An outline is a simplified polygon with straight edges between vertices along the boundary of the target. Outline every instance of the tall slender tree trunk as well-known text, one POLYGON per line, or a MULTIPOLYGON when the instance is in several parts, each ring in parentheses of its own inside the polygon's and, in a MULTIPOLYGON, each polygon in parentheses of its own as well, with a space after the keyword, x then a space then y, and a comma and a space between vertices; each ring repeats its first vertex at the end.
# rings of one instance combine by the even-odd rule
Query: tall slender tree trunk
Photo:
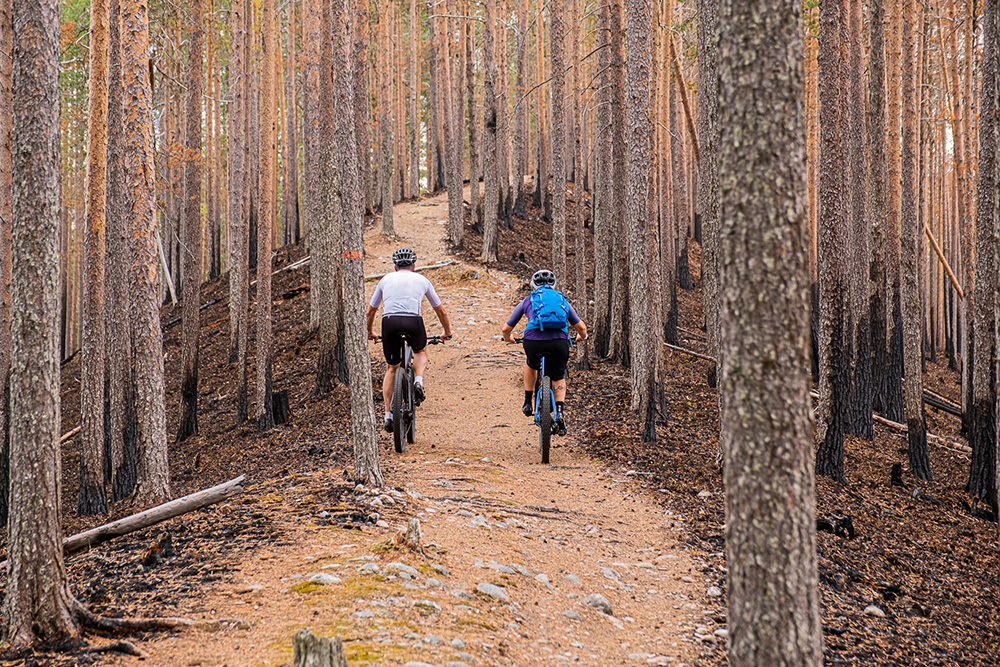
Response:
POLYGON ((904 421, 902 383, 903 371, 902 320, 900 294, 900 228, 901 196, 900 191, 901 175, 900 171, 901 79, 901 16, 900 3, 904 0, 889 0, 889 35, 886 54, 887 132, 887 158, 886 179, 888 209, 885 216, 887 239, 886 249, 887 313, 888 369, 883 379, 886 416, 895 421, 904 421))
POLYGON ((484 227, 481 260, 487 263, 496 262, 497 257, 499 233, 497 217, 499 187, 498 144, 499 136, 498 131, 497 86, 498 69, 496 59, 495 35, 496 31, 496 11, 495 0, 485 0, 485 19, 483 53, 483 66, 485 74, 484 93, 484 129, 483 133, 484 163, 484 227))
POLYGON ((808 225, 805 211, 802 30, 799 0, 774 0, 758 3, 721 0, 719 14, 720 120, 719 173, 721 200, 719 246, 720 336, 722 412, 720 421, 726 495, 726 535, 728 575, 729 662, 730 666, 817 667, 822 664, 816 545, 809 365, 809 324, 808 225))
MULTIPOLYGON (((470 202, 471 215, 473 226, 482 225, 482 209, 480 193, 480 156, 479 152, 480 140, 478 131, 477 114, 475 59, 472 54, 475 41, 475 22, 470 21, 465 44, 467 112, 467 129, 469 140, 470 202)), ((471 4, 466 2, 467 12, 471 12, 471 4)))
POLYGON ((704 238, 701 273, 703 289, 705 320, 709 354, 716 357, 717 363, 710 366, 708 373, 708 386, 716 386, 719 364, 717 350, 718 322, 718 236, 719 214, 718 145, 720 139, 718 93, 718 0, 698 0, 698 35, 697 39, 698 57, 698 129, 701 151, 701 167, 699 171, 698 192, 699 211, 702 222, 704 238))
POLYGON ((274 54, 276 49, 275 12, 274 0, 262 0, 260 34, 261 38, 259 123, 260 139, 258 156, 259 174, 259 206, 257 237, 256 348, 256 417, 258 431, 267 431, 275 425, 273 411, 273 348, 271 284, 272 246, 275 206, 272 184, 275 167, 275 141, 276 125, 274 108, 275 92, 274 54))
POLYGON ((611 112, 610 67, 611 57, 609 32, 610 6, 605 4, 599 8, 598 37, 598 75, 595 84, 599 101, 596 106, 597 128, 595 143, 594 212, 593 217, 594 241, 594 301, 593 316, 595 353, 602 358, 610 354, 611 318, 611 259, 613 214, 612 191, 610 186, 611 168, 611 112))
MULTIPOLYGON (((449 239, 456 249, 464 246, 464 213, 463 209, 464 197, 463 158, 464 151, 463 128, 464 106, 463 86, 464 74, 456 55, 465 46, 460 42, 455 49, 453 35, 457 32, 452 26, 448 26, 447 52, 448 61, 446 85, 442 87, 449 107, 447 116, 449 141, 447 149, 449 174, 449 239)), ((446 19, 450 24, 456 19, 446 19)))
POLYGON ((892 371, 888 345, 889 294, 887 276, 888 246, 887 181, 886 128, 887 121, 885 47, 885 17, 883 0, 871 0, 869 7, 869 73, 868 146, 869 160, 868 205, 871 224, 871 245, 872 253, 869 274, 872 364, 872 406, 875 411, 888 415, 890 411, 890 404, 888 386, 892 371))
POLYGON ((850 358, 848 354, 846 324, 848 315, 844 241, 849 232, 845 182, 846 96, 844 87, 846 83, 841 55, 847 26, 845 0, 825 2, 820 8, 819 83, 821 139, 820 186, 819 272, 820 326, 819 364, 820 368, 816 468, 817 473, 844 483, 843 438, 848 421, 850 374, 850 358))
POLYGON ((526 208, 524 178, 528 169, 528 116, 529 100, 525 99, 527 89, 529 28, 528 23, 528 0, 517 0, 517 69, 515 87, 516 101, 514 135, 514 194, 513 215, 522 218, 526 217, 526 208))
POLYGON ((902 175, 901 202, 901 297, 902 301, 904 370, 905 375, 904 400, 908 440, 908 455, 911 471, 918 478, 926 480, 932 479, 927 442, 923 400, 920 296, 918 292, 918 251, 919 231, 917 225, 916 161, 915 146, 919 120, 918 111, 915 68, 918 64, 915 58, 917 13, 914 0, 904 0, 902 35, 903 40, 902 81, 903 119, 901 166, 902 175))
POLYGON ((994 306, 996 298, 996 220, 994 216, 996 189, 996 141, 994 123, 997 90, 994 67, 994 42, 991 38, 996 22, 997 0, 987 0, 984 5, 983 24, 983 55, 981 75, 982 92, 979 119, 979 158, 977 204, 976 208, 977 250, 975 305, 973 384, 970 443, 972 450, 968 491, 997 510, 996 461, 997 434, 996 427, 996 312, 994 306))
POLYGON ((162 502, 171 495, 167 454, 162 335, 159 315, 158 280, 159 261, 156 238, 153 144, 152 91, 149 76, 149 16, 147 0, 124 0, 121 5, 123 100, 128 100, 123 109, 124 143, 124 210, 129 212, 132 267, 130 276, 131 320, 135 360, 134 364, 138 433, 138 458, 136 502, 142 505, 162 502))
MULTIPOLYGON (((346 346, 350 377, 352 426, 355 457, 355 480, 369 486, 382 487, 384 481, 379 463, 369 354, 364 322, 365 310, 363 229, 364 223, 358 194, 358 155, 350 151, 345 151, 339 172, 337 191, 341 204, 344 225, 343 250, 344 263, 343 286, 348 337, 346 346)), ((357 145, 353 134, 355 128, 349 120, 353 117, 352 106, 356 99, 351 93, 352 69, 350 56, 351 14, 344 0, 332 0, 333 30, 335 55, 338 143, 343 146, 357 145)), ((360 5, 367 0, 358 0, 360 5)))
POLYGON ((358 147, 358 185, 361 196, 362 215, 367 216, 372 213, 374 180, 372 171, 371 134, 370 126, 372 118, 369 94, 368 61, 368 50, 370 39, 370 18, 368 2, 358 1, 353 9, 356 13, 354 31, 353 69, 355 80, 354 99, 355 137, 358 147))
POLYGON ((552 0, 549 4, 551 24, 550 28, 551 82, 553 179, 552 186, 552 249, 551 262, 553 271, 561 279, 566 280, 566 230, 567 226, 566 195, 567 173, 566 155, 565 70, 565 29, 562 4, 564 0, 552 0))
POLYGON ((82 443, 80 461, 80 479, 77 509, 80 515, 107 513, 108 508, 104 474, 105 406, 105 298, 108 119, 108 77, 109 69, 110 9, 108 0, 96 0, 90 5, 91 28, 88 119, 85 227, 85 266, 83 326, 84 332, 81 366, 81 421, 82 443))
POLYGON ((395 234, 393 220, 394 188, 393 159, 393 125, 391 105, 392 77, 391 18, 394 5, 388 0, 382 0, 379 5, 378 30, 379 51, 378 70, 378 92, 379 128, 381 135, 379 166, 379 175, 382 222, 382 233, 388 235, 395 234))
POLYGON ((286 132, 284 144, 283 227, 287 243, 297 244, 300 236, 299 217, 298 130, 298 106, 296 64, 296 36, 295 3, 290 1, 287 8, 288 13, 287 48, 288 52, 287 63, 287 72, 285 80, 285 118, 286 132))
POLYGON ((417 0, 410 0, 409 7, 409 33, 410 51, 409 74, 410 78, 409 139, 408 150, 409 172, 409 185, 410 195, 414 197, 419 196, 419 176, 420 172, 419 161, 420 111, 419 101, 422 82, 418 54, 420 50, 421 34, 421 20, 417 5, 417 0))
POLYGON ((545 220, 551 221, 551 200, 548 189, 549 175, 549 162, 548 125, 546 96, 549 92, 549 87, 540 84, 546 79, 544 62, 545 44, 544 34, 545 30, 544 17, 540 11, 535 21, 536 31, 536 86, 538 86, 536 104, 536 151, 537 173, 534 185, 533 203, 535 207, 543 210, 543 216, 545 220))
POLYGON ((851 236, 851 249, 849 283, 850 299, 850 330, 853 352, 853 381, 849 424, 851 432, 867 439, 873 438, 870 301, 869 276, 871 261, 869 220, 867 215, 868 193, 867 126, 865 115, 866 96, 863 87, 862 0, 848 0, 848 18, 847 47, 849 55, 848 66, 848 104, 846 124, 849 140, 848 150, 851 236))
POLYGON ((60 39, 59 6, 55 0, 28 2, 13 2, 13 134, 18 140, 13 156, 12 229, 11 470, 18 472, 11 478, 7 554, 7 588, 2 610, 3 640, 12 650, 25 650, 37 641, 54 644, 77 640, 79 633, 62 553, 59 508, 60 461, 59 316, 59 109, 59 71, 60 39))
POLYGON ((611 219, 612 228, 611 283, 611 333, 609 357, 626 368, 630 364, 629 341, 628 335, 630 318, 629 307, 628 236, 625 220, 625 189, 618 184, 626 183, 626 169, 624 132, 625 124, 623 31, 622 26, 622 0, 612 0, 610 6, 610 23, 609 34, 611 55, 610 62, 611 114, 611 176, 610 181, 612 206, 611 219))
POLYGON ((12 102, 12 78, 13 24, 11 0, 0 0, 0 54, 8 54, 6 58, 0 56, 0 523, 6 524, 9 506, 10 466, 10 441, 9 381, 11 344, 10 331, 11 276, 10 271, 12 204, 12 172, 11 133, 13 117, 12 102))
POLYGON ((183 257, 182 268, 183 293, 181 362, 182 368, 181 393, 181 416, 177 434, 178 442, 198 433, 198 379, 200 328, 200 288, 202 273, 201 257, 202 157, 202 116, 201 112, 202 82, 203 0, 192 0, 188 44, 186 107, 184 207, 181 232, 183 257))
MULTIPOLYGON (((628 0, 626 7, 626 31, 628 50, 626 81, 626 142, 628 147, 627 188, 626 206, 629 228, 630 306, 632 314, 630 344, 634 354, 631 369, 632 409, 640 412, 643 442, 656 441, 654 393, 657 330, 653 325, 651 291, 648 267, 649 261, 646 235, 650 208, 649 176, 650 172, 650 88, 652 45, 651 34, 651 9, 649 0, 628 0)), ((553 21, 553 37, 558 32, 553 21)), ((553 66, 555 72, 556 62, 554 57, 553 66)))
MULTIPOLYGON (((246 146, 248 137, 245 132, 246 124, 246 63, 244 59, 246 36, 245 0, 234 0, 231 9, 231 22, 232 48, 230 60, 229 101, 229 116, 227 134, 229 141, 228 228, 230 240, 230 274, 229 278, 230 316, 230 336, 229 363, 238 363, 241 370, 246 369, 240 358, 241 337, 245 338, 245 333, 241 331, 241 326, 245 320, 244 307, 246 256, 244 249, 246 244, 246 209, 244 209, 246 184, 246 146)), ((245 398, 242 399, 243 410, 238 409, 238 423, 246 420, 245 398)), ((245 389, 245 383, 237 382, 245 389)))

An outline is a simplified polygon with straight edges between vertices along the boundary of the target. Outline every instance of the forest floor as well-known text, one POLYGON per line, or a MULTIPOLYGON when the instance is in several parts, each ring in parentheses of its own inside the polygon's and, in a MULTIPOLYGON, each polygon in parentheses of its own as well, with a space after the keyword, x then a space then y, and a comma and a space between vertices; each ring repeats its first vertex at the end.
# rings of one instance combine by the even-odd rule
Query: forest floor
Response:
MULTIPOLYGON (((283 271, 274 276, 275 388, 290 392, 292 421, 265 434, 235 423, 233 366, 228 363, 228 284, 225 276, 202 287, 202 319, 201 434, 170 448, 174 494, 179 496, 246 473, 245 492, 225 503, 128 536, 67 559, 74 593, 94 609, 109 615, 182 615, 197 621, 195 628, 134 636, 149 665, 240 666, 291 665, 291 636, 301 627, 344 637, 350 665, 373 665, 718 665, 725 664, 724 502, 721 473, 714 463, 718 439, 717 398, 705 382, 708 363, 676 352, 668 357, 668 407, 656 444, 641 444, 635 417, 627 410, 628 373, 592 358, 592 370, 571 372, 569 407, 570 435, 555 441, 551 466, 540 465, 535 427, 519 412, 521 351, 497 339, 533 268, 549 263, 549 227, 531 210, 500 235, 501 261, 488 269, 475 260, 481 240, 470 228, 457 264, 428 272, 452 317, 456 340, 430 349, 427 400, 418 411, 417 442, 399 456, 383 432, 382 464, 388 487, 377 497, 350 484, 349 395, 343 386, 321 399, 311 395, 317 343, 309 332, 308 268, 283 271), (411 516, 421 519, 425 549, 421 555, 393 543, 411 516), (581 604, 591 592, 608 598, 613 616, 581 604)), ((851 516, 855 535, 818 534, 827 665, 997 665, 1000 634, 996 525, 974 516, 966 492, 967 456, 933 446, 934 483, 917 483, 906 471, 905 438, 877 426, 875 443, 852 438, 846 443, 848 486, 818 480, 818 516, 851 516), (905 487, 890 486, 889 468, 902 462, 905 487), (939 504, 913 496, 915 486, 939 504), (873 603, 885 617, 864 615, 873 603)), ((396 237, 366 232, 366 274, 391 270, 390 253, 401 244, 415 247, 424 266, 446 259, 446 195, 396 205, 396 237)), ((691 243, 694 290, 680 292, 683 346, 704 353, 697 244, 691 243)), ((164 309, 169 425, 176 429, 179 392, 179 307, 164 309)), ((75 437, 64 445, 63 512, 67 534, 107 520, 76 518, 77 446, 75 437)), ((63 367, 63 432, 79 424, 79 361, 72 360, 63 367)), ((24 665, 132 665, 132 656, 37 654, 24 665)), ((955 373, 928 363, 928 386, 953 399, 957 394, 955 373)), ((958 420, 928 409, 929 430, 957 440, 958 420)), ((279 251, 276 269, 292 264, 304 251, 296 248, 279 251)), ((384 368, 379 347, 371 345, 376 385, 384 368)), ((428 332, 441 331, 428 309, 428 332)), ((135 511, 120 505, 114 517, 135 511)))

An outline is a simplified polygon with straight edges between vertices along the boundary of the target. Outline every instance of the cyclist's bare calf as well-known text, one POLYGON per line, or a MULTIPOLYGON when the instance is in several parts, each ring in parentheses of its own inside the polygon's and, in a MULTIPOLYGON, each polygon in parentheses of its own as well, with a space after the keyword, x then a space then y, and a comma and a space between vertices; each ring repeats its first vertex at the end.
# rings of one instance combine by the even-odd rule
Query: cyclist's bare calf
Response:
MULTIPOLYGON (((525 363, 523 367, 524 388, 525 392, 534 392, 536 384, 538 371, 533 370, 525 363)), ((561 403, 565 401, 566 389, 566 378, 552 381, 553 394, 557 403, 561 403)))

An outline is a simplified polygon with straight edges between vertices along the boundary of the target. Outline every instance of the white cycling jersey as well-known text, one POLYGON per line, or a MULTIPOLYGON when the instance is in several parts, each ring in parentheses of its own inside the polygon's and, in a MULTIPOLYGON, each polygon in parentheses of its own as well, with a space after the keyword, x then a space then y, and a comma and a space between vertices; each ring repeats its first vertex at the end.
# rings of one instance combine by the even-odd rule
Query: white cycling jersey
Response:
POLYGON ((441 305, 441 301, 429 280, 421 275, 410 270, 402 270, 388 274, 381 279, 376 288, 370 303, 372 308, 377 308, 381 302, 383 311, 383 317, 404 315, 421 316, 422 300, 426 297, 433 309, 441 305))

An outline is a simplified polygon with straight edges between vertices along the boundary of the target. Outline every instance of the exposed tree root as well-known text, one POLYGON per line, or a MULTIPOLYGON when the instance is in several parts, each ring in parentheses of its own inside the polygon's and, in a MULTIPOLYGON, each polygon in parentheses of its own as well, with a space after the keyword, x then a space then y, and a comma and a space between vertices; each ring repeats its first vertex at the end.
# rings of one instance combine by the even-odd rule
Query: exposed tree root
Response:
POLYGON ((93 646, 88 646, 81 651, 86 654, 115 652, 138 657, 144 658, 148 655, 140 649, 134 643, 127 641, 117 641, 93 646))
POLYGON ((81 602, 74 600, 73 605, 73 611, 82 625, 97 630, 112 633, 122 633, 140 630, 168 630, 180 627, 188 627, 196 624, 192 619, 170 617, 156 618, 110 618, 94 613, 81 602))

